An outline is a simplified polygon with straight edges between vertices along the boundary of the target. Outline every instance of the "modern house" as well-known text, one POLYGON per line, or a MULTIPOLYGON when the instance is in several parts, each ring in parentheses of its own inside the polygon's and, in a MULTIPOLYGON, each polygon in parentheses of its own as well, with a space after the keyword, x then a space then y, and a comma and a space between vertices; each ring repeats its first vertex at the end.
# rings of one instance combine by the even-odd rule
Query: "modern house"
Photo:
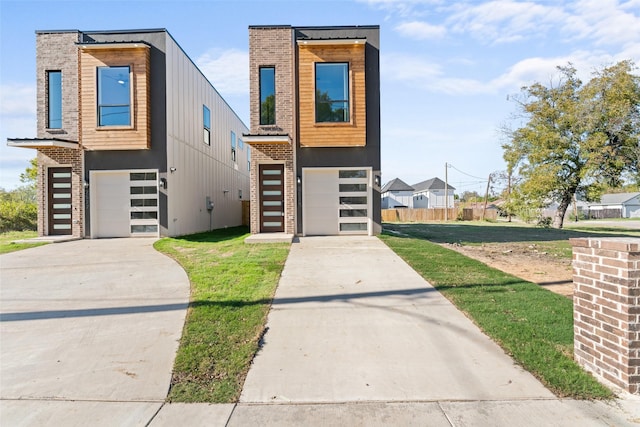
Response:
POLYGON ((398 178, 395 178, 384 185, 381 190, 381 205, 382 209, 405 208, 413 208, 413 198, 414 188, 398 178))
POLYGON ((454 194, 455 188, 436 177, 426 180, 413 185, 412 186, 414 190, 413 195, 413 208, 450 208, 454 207, 454 194))
POLYGON ((276 233, 307 235, 376 234, 381 231, 380 191, 380 149, 379 26, 321 27, 249 26, 250 87, 250 131, 243 138, 252 148, 251 167, 251 234, 276 233))
POLYGON ((588 213, 588 217, 597 218, 640 218, 640 192, 633 193, 620 193, 606 194, 602 195, 600 202, 596 203, 589 203, 586 209, 588 213))
POLYGON ((249 197, 250 148, 241 139, 248 129, 167 31, 163 29, 90 32, 76 31, 37 31, 36 36, 37 89, 37 138, 7 140, 9 146, 37 149, 38 169, 38 235, 70 235, 79 237, 176 236, 242 224, 241 203, 249 197))

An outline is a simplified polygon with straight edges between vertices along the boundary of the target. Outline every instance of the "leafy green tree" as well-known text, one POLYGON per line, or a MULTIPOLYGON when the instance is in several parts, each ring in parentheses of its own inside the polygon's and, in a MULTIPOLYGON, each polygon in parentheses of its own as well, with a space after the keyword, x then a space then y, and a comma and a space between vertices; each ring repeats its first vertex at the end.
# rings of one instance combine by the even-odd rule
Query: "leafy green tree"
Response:
POLYGON ((37 209, 36 196, 37 174, 37 159, 35 158, 30 161, 30 166, 26 168, 25 172, 20 174, 20 181, 24 184, 14 190, 8 191, 0 188, 0 232, 14 231, 33 230, 37 229, 37 209))
POLYGON ((561 77, 559 83, 548 87, 538 83, 523 88, 520 96, 515 99, 523 119, 523 125, 517 129, 508 131, 508 141, 503 146, 505 159, 510 170, 517 172, 521 180, 512 190, 510 204, 513 211, 520 211, 518 204, 525 210, 541 208, 556 200, 560 204, 553 220, 553 228, 562 228, 565 213, 575 195, 591 200, 600 198, 605 186, 621 186, 624 174, 638 174, 638 146, 640 139, 640 77, 632 73, 637 69, 631 61, 622 61, 614 65, 595 72, 589 82, 585 84, 576 76, 576 70, 572 65, 558 67, 561 77))

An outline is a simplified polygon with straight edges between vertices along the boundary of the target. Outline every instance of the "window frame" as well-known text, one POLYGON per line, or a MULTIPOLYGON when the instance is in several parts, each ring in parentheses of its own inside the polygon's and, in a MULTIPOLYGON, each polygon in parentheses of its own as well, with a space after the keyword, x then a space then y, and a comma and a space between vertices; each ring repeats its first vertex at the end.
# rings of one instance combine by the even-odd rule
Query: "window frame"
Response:
POLYGON ((268 66, 259 66, 259 126, 270 126, 276 124, 276 71, 275 66, 270 65, 268 66), (272 82, 273 90, 272 94, 265 97, 273 96, 273 112, 272 117, 267 117, 268 120, 263 120, 263 102, 267 102, 263 100, 263 89, 265 85, 263 80, 263 76, 262 72, 267 70, 273 70, 272 82))
POLYGON ((63 122, 62 79, 62 70, 46 70, 47 98, 47 129, 54 129, 58 130, 63 129, 62 122, 63 122), (55 99, 56 109, 59 114, 59 118, 55 120, 59 122, 59 126, 55 125, 52 125, 52 102, 52 88, 51 79, 52 75, 59 75, 59 81, 56 86, 57 90, 57 99, 55 99))
POLYGON ((211 114, 210 110, 207 106, 203 104, 203 142, 210 147, 211 143, 211 114))
POLYGON ((232 129, 231 134, 231 158, 232 162, 236 163, 237 159, 236 144, 236 134, 232 129))
MULTIPOLYGON (((352 86, 351 81, 351 65, 349 61, 337 61, 333 62, 314 62, 314 118, 316 124, 347 124, 351 123, 352 117, 351 107, 352 103, 351 100, 352 96, 351 91, 352 86), (319 101, 318 97, 319 93, 318 86, 318 67, 330 66, 333 65, 341 65, 346 66, 346 73, 343 74, 344 79, 343 86, 346 85, 345 92, 347 99, 337 100, 330 99, 327 101, 319 101), (319 120, 318 114, 319 112, 319 103, 325 104, 342 103, 347 104, 343 111, 343 120, 319 120)), ((329 110, 333 113, 333 109, 329 110)))
POLYGON ((124 128, 129 129, 133 127, 133 104, 134 106, 133 97, 133 66, 129 65, 106 65, 97 67, 96 68, 96 102, 97 126, 100 128, 124 128), (114 69, 116 68, 125 68, 129 71, 127 72, 128 80, 128 90, 129 94, 128 99, 128 104, 111 104, 101 103, 101 70, 110 69, 114 69), (105 107, 124 107, 128 107, 128 123, 124 124, 119 123, 113 124, 103 124, 101 109, 105 107))

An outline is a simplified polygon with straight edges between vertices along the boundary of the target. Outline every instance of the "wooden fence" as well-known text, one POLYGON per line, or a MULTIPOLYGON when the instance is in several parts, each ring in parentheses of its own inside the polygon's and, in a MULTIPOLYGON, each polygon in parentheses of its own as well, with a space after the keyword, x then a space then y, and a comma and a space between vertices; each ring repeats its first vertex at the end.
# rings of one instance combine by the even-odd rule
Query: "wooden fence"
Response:
MULTIPOLYGON (((401 208, 403 209, 382 209, 382 222, 416 222, 445 221, 445 208, 417 209, 401 208)), ((467 221, 478 220, 482 220, 482 208, 471 209, 467 208, 460 210, 457 208, 449 208, 447 214, 447 219, 452 220, 461 219, 467 221)), ((487 209, 484 215, 484 219, 497 219, 497 210, 493 209, 487 209)))

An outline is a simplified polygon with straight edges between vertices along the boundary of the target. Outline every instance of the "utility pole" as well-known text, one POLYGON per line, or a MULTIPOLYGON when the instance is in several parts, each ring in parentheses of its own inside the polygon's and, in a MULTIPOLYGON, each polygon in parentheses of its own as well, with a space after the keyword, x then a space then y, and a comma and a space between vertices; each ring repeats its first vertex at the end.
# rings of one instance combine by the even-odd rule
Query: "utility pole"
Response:
POLYGON ((445 222, 449 221, 448 220, 448 163, 445 163, 445 222))
POLYGON ((481 220, 484 221, 485 217, 485 213, 487 206, 488 200, 488 196, 491 180, 491 173, 488 178, 488 181, 485 194, 484 203, 481 220))

